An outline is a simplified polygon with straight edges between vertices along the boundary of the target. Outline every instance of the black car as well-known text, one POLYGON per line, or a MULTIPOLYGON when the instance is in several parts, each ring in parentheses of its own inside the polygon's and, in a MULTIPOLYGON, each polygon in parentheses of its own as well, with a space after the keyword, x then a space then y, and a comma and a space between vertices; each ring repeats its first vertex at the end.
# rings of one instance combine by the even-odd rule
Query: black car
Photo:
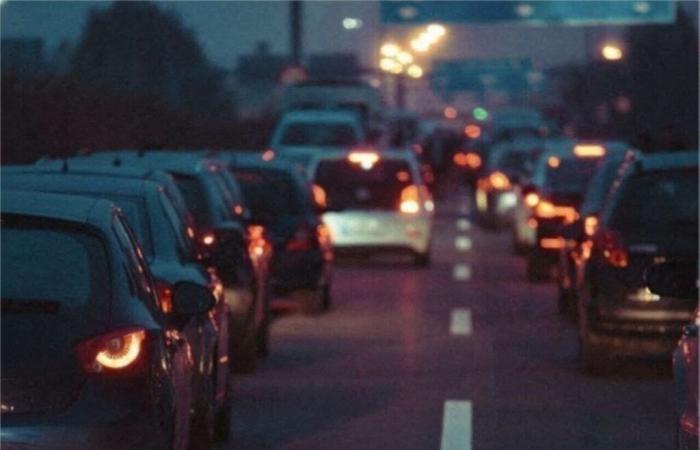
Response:
POLYGON ((583 285, 577 297, 579 325, 580 358, 585 369, 594 371, 602 366, 607 358, 617 356, 657 356, 670 357, 684 325, 692 320, 697 299, 675 298, 656 294, 650 291, 643 279, 644 270, 652 264, 667 260, 696 264, 698 252, 698 152, 674 152, 644 157, 630 166, 618 185, 614 186, 611 196, 601 212, 599 227, 593 237, 590 257, 586 262, 583 285))
POLYGON ((297 169, 290 165, 264 160, 258 155, 242 155, 235 153, 227 153, 228 166, 243 189, 246 201, 250 205, 252 221, 264 227, 270 235, 274 249, 271 267, 271 280, 274 294, 283 296, 291 294, 301 298, 302 306, 309 307, 312 312, 320 308, 327 309, 331 302, 331 265, 333 257, 327 230, 320 219, 320 211, 313 194, 313 188, 297 169))
MULTIPOLYGON (((108 448, 187 449, 191 400, 191 380, 193 368, 188 342, 163 312, 163 300, 158 296, 142 251, 122 211, 109 201, 90 198, 2 189, 2 442, 6 448, 108 448)), ((208 289, 184 280, 172 286, 172 311, 184 319, 206 313, 216 302, 208 289)))
POLYGON ((206 256, 206 263, 215 268, 224 285, 224 298, 229 307, 230 345, 232 367, 240 372, 251 372, 255 370, 257 357, 268 353, 269 341, 269 293, 267 275, 264 266, 258 265, 251 251, 252 244, 248 228, 248 212, 241 194, 229 189, 235 182, 222 162, 205 156, 200 152, 166 151, 121 150, 94 153, 81 159, 90 163, 164 170, 173 176, 195 221, 197 240, 206 256))
POLYGON ((611 152, 604 157, 589 184, 579 211, 578 217, 574 223, 562 229, 562 234, 568 245, 564 245, 559 251, 557 274, 558 293, 557 298, 559 312, 567 315, 574 320, 576 315, 575 297, 582 278, 581 271, 585 261, 588 257, 592 243, 591 239, 597 228, 600 212, 613 184, 626 169, 628 165, 633 163, 639 156, 638 152, 634 150, 611 152))
POLYGON ((221 297, 211 312, 184 320, 172 314, 172 298, 173 288, 178 282, 187 281, 211 290, 209 275, 193 256, 184 225, 162 186, 153 181, 100 175, 65 173, 35 173, 13 174, 3 172, 2 187, 45 192, 63 193, 103 198, 114 202, 123 210, 134 230, 154 279, 156 290, 165 314, 183 333, 190 343, 196 369, 193 379, 194 400, 192 430, 193 443, 197 446, 207 447, 212 440, 216 431, 223 435, 228 429, 228 376, 229 372, 228 353, 228 321, 227 306, 221 297), (215 424, 220 424, 220 430, 214 430, 215 424))

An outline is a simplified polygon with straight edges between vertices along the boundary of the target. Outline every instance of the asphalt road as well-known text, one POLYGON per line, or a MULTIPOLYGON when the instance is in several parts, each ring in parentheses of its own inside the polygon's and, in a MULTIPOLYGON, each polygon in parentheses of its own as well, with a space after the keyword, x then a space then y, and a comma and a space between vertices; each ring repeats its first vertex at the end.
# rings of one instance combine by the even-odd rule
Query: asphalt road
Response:
POLYGON ((555 287, 551 284, 529 284, 524 279, 524 262, 511 254, 508 235, 480 230, 469 218, 469 207, 462 193, 439 204, 434 233, 434 260, 430 269, 418 269, 398 257, 339 261, 333 289, 334 303, 332 311, 315 317, 291 316, 279 319, 272 327, 272 352, 254 375, 235 378, 231 441, 218 448, 242 450, 275 449, 384 449, 461 449, 562 449, 661 450, 671 448, 673 432, 673 385, 668 362, 652 364, 641 361, 624 361, 611 374, 593 377, 581 373, 576 358, 576 335, 574 327, 556 313, 555 287))

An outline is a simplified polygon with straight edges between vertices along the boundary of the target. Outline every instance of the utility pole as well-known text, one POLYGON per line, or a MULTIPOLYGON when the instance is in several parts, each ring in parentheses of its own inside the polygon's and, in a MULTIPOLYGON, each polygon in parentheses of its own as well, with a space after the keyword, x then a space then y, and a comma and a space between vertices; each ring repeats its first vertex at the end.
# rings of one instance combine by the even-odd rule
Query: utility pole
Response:
POLYGON ((290 51, 293 64, 300 66, 302 61, 302 32, 303 28, 302 17, 302 1, 298 0, 291 0, 289 3, 290 37, 290 51))

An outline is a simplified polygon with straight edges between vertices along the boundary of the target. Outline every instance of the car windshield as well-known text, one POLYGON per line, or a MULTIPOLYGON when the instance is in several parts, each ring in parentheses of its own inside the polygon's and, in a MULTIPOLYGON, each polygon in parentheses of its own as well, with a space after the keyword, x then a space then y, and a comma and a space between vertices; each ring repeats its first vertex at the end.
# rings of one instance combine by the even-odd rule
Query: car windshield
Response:
POLYGON ((599 164, 599 159, 585 159, 561 158, 559 164, 555 167, 548 165, 545 175, 545 186, 553 192, 574 193, 583 193, 587 188, 589 182, 599 164))
POLYGON ((281 171, 270 171, 251 169, 235 168, 234 174, 242 189, 246 201, 251 209, 253 220, 266 224, 276 221, 285 216, 292 216, 301 214, 302 201, 298 187, 291 176, 281 171))
POLYGON ((364 210, 397 210, 401 199, 402 190, 413 183, 409 164, 405 161, 389 159, 381 159, 369 168, 364 168, 359 164, 344 159, 320 161, 315 173, 314 182, 325 190, 327 197, 327 203, 329 210, 359 209, 364 210))
POLYGON ((358 138, 354 129, 350 124, 336 123, 297 122, 289 124, 284 130, 280 143, 287 146, 338 147, 351 146, 358 144, 358 138))
POLYGON ((648 232, 697 235, 698 221, 698 174, 696 170, 676 170, 657 173, 652 173, 631 177, 622 187, 621 193, 611 214, 610 223, 612 229, 624 231, 644 231, 648 232))

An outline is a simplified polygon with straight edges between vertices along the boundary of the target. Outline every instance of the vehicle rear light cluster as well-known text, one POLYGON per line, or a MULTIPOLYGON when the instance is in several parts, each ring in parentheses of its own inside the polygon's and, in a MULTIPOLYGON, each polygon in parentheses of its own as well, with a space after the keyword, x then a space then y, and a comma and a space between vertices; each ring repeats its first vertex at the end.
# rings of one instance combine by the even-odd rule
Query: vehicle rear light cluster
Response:
POLYGON ((624 268, 628 266, 629 258, 627 250, 622 239, 618 233, 610 230, 605 230, 597 233, 596 247, 597 246, 601 252, 603 257, 610 266, 618 268, 624 268))
POLYGON ((482 159, 477 153, 473 152, 457 152, 453 157, 453 163, 458 166, 462 167, 466 167, 475 170, 480 168, 482 164, 482 159))
POLYGON ((143 351, 143 346, 147 336, 145 329, 138 327, 133 327, 111 332, 79 343, 75 349, 82 368, 88 373, 100 373, 107 370, 120 370, 135 365, 143 351))
POLYGON ((598 218, 595 216, 587 216, 584 220, 584 232, 586 236, 591 237, 594 235, 597 230, 598 226, 598 218))
POLYGON ((547 200, 540 200, 537 204, 534 211, 537 218, 551 219, 554 218, 562 218, 566 224, 570 224, 574 222, 578 216, 578 214, 575 208, 568 206, 558 206, 547 200))
POLYGON ((155 285, 158 298, 161 306, 161 310, 165 313, 171 313, 173 310, 173 290, 172 285, 166 282, 162 281, 156 280, 155 285))
POLYGON ((419 190, 417 186, 413 185, 404 188, 401 193, 400 211, 405 214, 415 214, 419 213, 421 209, 420 204, 419 190))
POLYGON ((333 253, 332 240, 331 233, 329 228, 326 224, 322 223, 317 226, 316 231, 318 241, 325 260, 329 261, 333 259, 333 253))
POLYGON ((526 194, 524 198, 524 202, 527 207, 532 208, 536 207, 540 200, 540 199, 539 195, 535 192, 530 192, 526 194))
POLYGON ((248 241, 249 245, 248 248, 251 258, 257 258, 261 256, 265 251, 267 244, 265 237, 265 230, 263 226, 259 225, 251 225, 247 227, 248 233, 248 241))
POLYGON ((323 208, 327 208, 327 195, 325 190, 320 185, 314 184, 312 186, 312 195, 314 202, 317 207, 323 208))
POLYGON ((206 232, 201 234, 200 240, 203 245, 209 247, 213 245, 216 241, 216 238, 213 232, 206 232))
POLYGON ((313 247, 315 239, 315 234, 309 230, 306 226, 302 226, 295 232, 291 239, 287 242, 286 249, 289 251, 304 251, 309 250, 313 247))
POLYGON ((506 190, 511 188, 511 183, 507 175, 500 171, 496 171, 489 175, 488 180, 490 187, 496 190, 506 190))

